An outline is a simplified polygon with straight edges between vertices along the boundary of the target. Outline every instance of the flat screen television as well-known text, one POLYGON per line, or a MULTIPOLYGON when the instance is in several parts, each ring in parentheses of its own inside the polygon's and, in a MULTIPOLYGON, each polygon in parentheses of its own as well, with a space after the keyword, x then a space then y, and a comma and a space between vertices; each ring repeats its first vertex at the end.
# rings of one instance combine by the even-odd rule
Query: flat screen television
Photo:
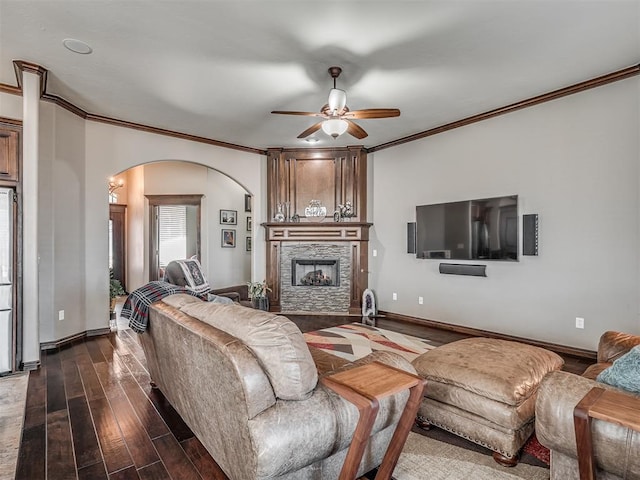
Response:
POLYGON ((518 199, 517 195, 416 206, 416 257, 426 259, 477 260, 495 260, 518 261, 518 199))

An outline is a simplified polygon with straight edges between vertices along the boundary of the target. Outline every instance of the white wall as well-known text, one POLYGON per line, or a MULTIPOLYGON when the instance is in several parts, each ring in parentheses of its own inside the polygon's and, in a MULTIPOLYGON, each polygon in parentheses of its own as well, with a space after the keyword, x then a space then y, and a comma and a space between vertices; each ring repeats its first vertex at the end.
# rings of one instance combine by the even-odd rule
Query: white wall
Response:
MULTIPOLYGON (((246 216, 251 214, 244 213, 244 197, 246 190, 234 180, 216 170, 195 163, 163 161, 147 164, 141 167, 144 172, 144 195, 160 195, 203 194, 201 209, 201 261, 204 272, 211 286, 216 288, 246 283, 251 279, 251 254, 245 251, 245 236, 251 234, 246 232, 246 216), (221 228, 236 229, 236 248, 221 248, 221 228), (219 209, 236 210, 238 225, 219 225, 219 209)), ((148 249, 149 241, 148 222, 144 220, 137 221, 130 214, 130 220, 145 226, 144 243, 145 251, 144 255, 145 271, 148 272, 148 249)), ((148 210, 144 218, 148 218, 148 210)))
POLYGON ((379 256, 370 258, 370 285, 376 292, 381 310, 594 350, 601 332, 610 329, 640 333, 639 310, 639 226, 640 222, 639 183, 640 79, 633 78, 375 153, 369 159, 373 197, 371 250, 376 249, 379 256), (438 274, 438 260, 420 260, 406 253, 406 222, 415 221, 415 205, 508 195, 519 194, 519 214, 538 213, 540 221, 540 251, 537 257, 521 256, 518 263, 486 262, 488 279, 438 274), (585 317, 585 330, 575 330, 575 317, 585 317), (392 292, 398 292, 398 301, 392 301, 392 292), (424 296, 424 305, 418 305, 418 296, 424 296))
POLYGON ((22 96, 10 94, 4 92, 0 92, 0 115, 5 117, 17 120, 22 120, 23 113, 22 111, 23 105, 22 100, 22 96))
POLYGON ((127 220, 126 235, 126 246, 127 290, 131 291, 145 284, 148 277, 148 259, 145 240, 145 232, 148 227, 145 222, 144 167, 139 166, 127 170, 125 177, 125 185, 127 196, 127 205, 126 216, 127 220))
POLYGON ((39 211, 39 239, 38 246, 40 258, 39 269, 39 307, 40 341, 44 342, 62 338, 85 330, 86 313, 84 302, 84 289, 80 287, 84 282, 84 216, 79 211, 84 202, 84 120, 73 114, 50 103, 40 102, 39 211), (64 320, 58 320, 59 310, 64 310, 64 320))
MULTIPOLYGON (((38 297, 40 342, 54 341, 76 333, 108 327, 108 214, 107 182, 109 177, 141 164, 167 159, 195 162, 225 173, 258 199, 254 204, 253 216, 256 224, 264 221, 262 207, 266 200, 266 162, 264 156, 83 120, 50 103, 40 101, 41 115, 39 145, 39 213, 38 218, 39 292, 38 297), (59 310, 65 310, 65 320, 57 321, 59 310)), ((144 282, 149 272, 132 276, 131 272, 139 260, 146 261, 142 242, 132 236, 127 246, 129 282, 144 282)), ((265 278, 265 256, 264 232, 254 231, 254 249, 251 255, 252 270, 255 279, 265 278)), ((22 120, 22 97, 0 92, 0 116, 22 120)), ((131 185, 138 182, 145 188, 141 169, 127 172, 128 195, 132 194, 131 185)), ((144 205, 128 200, 128 214, 143 209, 144 205)), ((37 353, 37 346, 25 345, 25 349, 33 350, 37 353)))
MULTIPOLYGON (((264 156, 214 146, 95 122, 88 121, 85 126, 86 134, 85 199, 82 214, 85 218, 85 277, 87 329, 104 328, 108 323, 108 237, 108 207, 106 191, 106 182, 109 177, 135 166, 163 160, 173 160, 194 162, 222 172, 230 177, 258 199, 254 204, 254 223, 264 222, 262 207, 266 204, 266 161, 264 156)), ((264 231, 254 232, 254 248, 251 257, 253 279, 265 278, 265 254, 264 231)), ((133 195, 129 188, 127 196, 133 195)), ((130 244, 127 251, 132 252, 130 244)))

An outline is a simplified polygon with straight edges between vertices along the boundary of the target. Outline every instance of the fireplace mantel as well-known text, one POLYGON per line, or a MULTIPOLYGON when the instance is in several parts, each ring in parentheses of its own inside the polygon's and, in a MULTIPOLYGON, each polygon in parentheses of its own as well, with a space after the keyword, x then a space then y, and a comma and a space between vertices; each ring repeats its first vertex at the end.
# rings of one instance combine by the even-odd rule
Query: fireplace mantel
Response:
POLYGON ((311 245, 326 243, 348 245, 350 254, 349 291, 349 297, 348 314, 358 314, 361 310, 360 306, 362 294, 368 283, 368 250, 369 230, 372 224, 364 222, 325 222, 321 223, 313 222, 287 223, 268 222, 262 224, 266 231, 267 257, 267 282, 272 290, 270 294, 270 310, 276 312, 282 312, 281 297, 282 286, 281 259, 283 245, 292 242, 311 245))
POLYGON ((266 238, 267 241, 368 241, 369 228, 374 224, 363 222, 312 222, 290 223, 268 222, 261 225, 265 227, 267 233, 266 238))

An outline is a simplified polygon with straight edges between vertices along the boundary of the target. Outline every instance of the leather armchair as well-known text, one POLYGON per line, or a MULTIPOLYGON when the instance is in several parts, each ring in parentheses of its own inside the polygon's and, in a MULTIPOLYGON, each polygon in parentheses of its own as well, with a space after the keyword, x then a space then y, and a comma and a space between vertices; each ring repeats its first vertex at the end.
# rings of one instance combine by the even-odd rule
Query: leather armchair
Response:
MULTIPOLYGON (((547 374, 539 387, 536 405, 536 434, 540 443, 551 450, 551 480, 579 480, 573 412, 578 403, 594 386, 619 391, 619 389, 595 381, 596 376, 618 358, 635 346, 640 344, 640 336, 610 331, 603 334, 600 340, 597 355, 597 363, 588 368, 582 376, 560 371, 547 374)), ((594 452, 599 480, 628 479, 640 480, 640 433, 609 422, 594 420, 592 424, 592 433, 594 452)), ((630 392, 624 393, 638 397, 630 392)))

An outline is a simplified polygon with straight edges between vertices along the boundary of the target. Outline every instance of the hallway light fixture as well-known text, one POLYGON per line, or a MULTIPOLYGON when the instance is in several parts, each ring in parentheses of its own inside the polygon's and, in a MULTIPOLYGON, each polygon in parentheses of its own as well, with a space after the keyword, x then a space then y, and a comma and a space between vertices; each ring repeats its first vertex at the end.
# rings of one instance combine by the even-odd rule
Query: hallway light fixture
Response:
POLYGON ((124 186, 124 180, 120 179, 116 181, 114 177, 110 177, 108 184, 109 188, 109 194, 113 194, 115 190, 124 186))

